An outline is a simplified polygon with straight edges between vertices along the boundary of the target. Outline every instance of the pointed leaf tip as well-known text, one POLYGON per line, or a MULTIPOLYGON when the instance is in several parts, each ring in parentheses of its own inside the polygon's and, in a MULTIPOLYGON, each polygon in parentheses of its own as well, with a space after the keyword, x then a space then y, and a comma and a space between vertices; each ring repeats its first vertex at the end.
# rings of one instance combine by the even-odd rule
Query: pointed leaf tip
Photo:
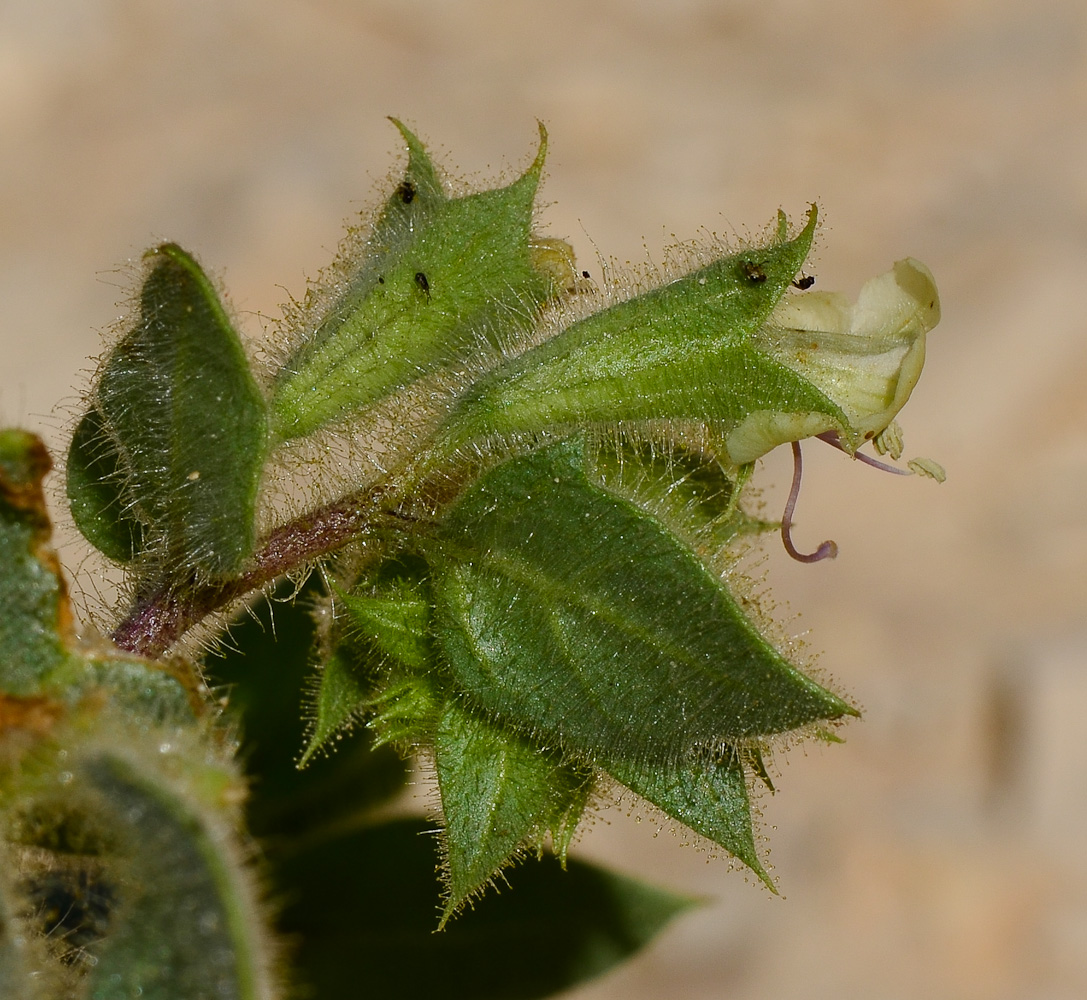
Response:
POLYGON ((591 773, 568 764, 519 735, 482 717, 451 699, 444 708, 436 735, 434 757, 444 819, 443 840, 445 860, 444 872, 447 892, 441 926, 486 886, 527 847, 541 848, 548 832, 561 849, 565 830, 577 825, 591 784, 591 773))
POLYGON ((668 763, 685 758, 695 747, 787 730, 849 712, 849 705, 795 669, 753 623, 727 589, 678 538, 643 510, 591 483, 586 476, 582 442, 573 439, 497 466, 465 494, 451 511, 427 554, 434 571, 435 638, 460 688, 482 710, 524 731, 536 732, 594 760, 604 756, 668 763))
POLYGON ((359 261, 341 260, 338 270, 348 275, 342 292, 288 358, 276 378, 272 405, 276 435, 284 441, 306 435, 328 424, 362 414, 428 374, 453 365, 459 372, 466 359, 527 328, 552 291, 550 280, 533 266, 531 239, 533 206, 545 149, 543 143, 530 169, 510 185, 453 198, 446 197, 424 147, 402 123, 396 123, 409 147, 409 161, 406 176, 388 200, 359 261))

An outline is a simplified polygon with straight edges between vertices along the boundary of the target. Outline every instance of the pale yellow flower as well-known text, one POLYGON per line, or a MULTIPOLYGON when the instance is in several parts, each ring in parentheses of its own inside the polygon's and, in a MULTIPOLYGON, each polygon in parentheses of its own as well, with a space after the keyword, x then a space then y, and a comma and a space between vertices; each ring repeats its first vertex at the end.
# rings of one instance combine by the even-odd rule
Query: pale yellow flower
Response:
POLYGON ((811 383, 840 409, 846 420, 831 412, 799 412, 755 411, 738 424, 727 434, 726 447, 736 465, 753 461, 778 445, 833 431, 849 452, 887 429, 908 399, 924 365, 926 336, 941 318, 938 294, 930 270, 918 261, 908 258, 896 263, 891 271, 868 280, 854 303, 840 293, 812 291, 784 295, 751 344, 811 383))

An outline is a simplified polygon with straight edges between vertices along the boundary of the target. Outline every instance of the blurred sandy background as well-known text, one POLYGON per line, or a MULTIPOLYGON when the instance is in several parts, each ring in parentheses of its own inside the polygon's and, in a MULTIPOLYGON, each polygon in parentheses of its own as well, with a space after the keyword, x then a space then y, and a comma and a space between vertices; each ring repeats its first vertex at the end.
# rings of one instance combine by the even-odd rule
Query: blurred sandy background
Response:
MULTIPOLYGON (((632 965, 573 994, 579 998, 1020 998, 1070 1000, 1087 995, 1087 613, 1087 316, 1087 12, 1081 0, 588 0, 427 2, 415 0, 0 0, 0 417, 62 439, 54 404, 72 394, 124 294, 119 266, 161 238, 180 240, 223 278, 252 331, 330 257, 346 215, 368 205, 399 162, 389 113, 411 122, 445 163, 486 180, 526 165, 541 117, 553 139, 544 193, 549 234, 572 239, 585 266, 597 271, 596 252, 637 261, 705 227, 722 233, 758 231, 781 206, 796 218, 817 198, 826 222, 814 269, 821 287, 850 291, 907 253, 932 267, 943 295, 944 321, 931 338, 928 370, 904 415, 908 452, 940 459, 950 471, 945 486, 881 475, 810 445, 797 534, 802 545, 833 536, 842 550, 835 564, 795 566, 771 543, 764 569, 831 672, 867 711, 842 746, 781 756, 778 795, 761 801, 783 900, 613 809, 582 841, 582 853, 718 901, 677 924, 632 965)), ((789 468, 774 455, 762 477, 779 503, 789 468)))

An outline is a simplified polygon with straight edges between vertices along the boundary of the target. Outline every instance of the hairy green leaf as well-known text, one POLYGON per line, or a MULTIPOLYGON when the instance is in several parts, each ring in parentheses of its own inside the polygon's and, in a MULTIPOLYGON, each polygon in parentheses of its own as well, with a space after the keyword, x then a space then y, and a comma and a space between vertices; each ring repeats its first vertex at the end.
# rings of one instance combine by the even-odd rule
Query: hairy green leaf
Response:
POLYGON ((776 529, 778 525, 749 516, 740 506, 739 493, 746 479, 746 465, 735 478, 722 465, 713 452, 707 453, 676 443, 663 446, 651 441, 621 441, 616 447, 600 446, 590 456, 592 470, 605 488, 643 508, 665 524, 696 551, 712 556, 740 536, 776 529))
POLYGON ((755 845, 745 772, 741 754, 731 747, 718 754, 698 754, 672 765, 649 765, 621 756, 601 763, 615 778, 672 817, 725 849, 753 870, 772 891, 777 891, 772 880, 761 864, 755 845))
POLYGON ((366 676, 355 650, 348 644, 339 644, 321 664, 313 722, 305 750, 300 760, 302 766, 306 766, 318 751, 327 749, 331 740, 338 739, 359 720, 361 712, 373 702, 374 694, 372 678, 366 676))
POLYGON ((407 666, 419 670, 427 669, 431 661, 428 636, 430 613, 430 606, 420 586, 403 579, 395 587, 378 594, 346 595, 341 599, 355 627, 385 655, 393 657, 407 666))
POLYGON ((128 1000, 135 995, 147 1000, 267 1000, 271 995, 269 962, 250 880, 218 819, 214 821, 151 770, 145 771, 121 755, 103 751, 83 761, 79 775, 97 793, 118 836, 124 858, 119 867, 118 904, 106 938, 95 949, 97 959, 87 974, 87 995, 95 1000, 128 1000))
POLYGON ((0 694, 21 696, 37 694, 49 677, 69 660, 62 634, 70 625, 70 612, 56 557, 49 545, 51 531, 41 484, 52 463, 41 441, 27 432, 3 429, 0 433, 0 694))
POLYGON ((75 431, 69 450, 67 464, 67 492, 70 510, 77 527, 91 543, 110 559, 124 563, 130 562, 143 548, 143 525, 127 505, 125 486, 126 478, 116 447, 106 431, 101 413, 93 406, 82 418, 75 431))
POLYGON ((409 147, 409 169, 379 219, 358 275, 348 276, 344 296, 284 363, 275 385, 272 403, 274 430, 281 440, 303 436, 326 424, 350 416, 427 373, 479 348, 482 343, 524 327, 553 288, 546 274, 534 265, 530 244, 533 203, 546 151, 546 134, 541 126, 540 152, 526 173, 508 187, 446 199, 425 151, 416 139, 400 124, 409 147))
MULTIPOLYGON (((149 254, 149 269, 141 292, 139 320, 108 356, 95 391, 95 405, 115 450, 116 459, 107 444, 95 444, 94 417, 73 446, 69 493, 74 511, 86 522, 112 489, 114 462, 124 470, 123 509, 127 518, 138 517, 160 542, 169 561, 213 576, 237 570, 254 548, 257 492, 267 447, 266 407, 239 340, 208 278, 193 258, 178 246, 166 243, 149 254), (107 476, 105 485, 93 482, 97 462, 107 476)), ((117 532, 99 526, 92 528, 98 538, 117 532)))
POLYGON ((563 762, 562 758, 470 711, 453 699, 446 704, 436 733, 434 759, 444 818, 443 840, 447 889, 443 923, 471 897, 481 891, 520 851, 531 847, 541 852, 546 834, 551 833, 562 861, 592 785, 592 773, 563 762))
POLYGON ((697 904, 695 899, 675 895, 571 859, 564 874, 555 858, 519 868, 512 873, 513 890, 488 897, 436 935, 434 931, 433 882, 437 854, 427 826, 416 821, 400 821, 363 831, 293 856, 283 865, 281 888, 287 901, 280 921, 281 929, 298 940, 297 959, 300 977, 313 989, 313 1000, 335 1000, 358 993, 359 969, 365 970, 366 989, 375 996, 414 996, 448 1000, 535 1000, 601 974, 645 945, 674 917, 697 904))
MULTIPOLYGON (((447 420, 444 432, 449 449, 487 438, 626 421, 645 421, 671 418, 712 421, 725 432, 755 413, 819 412, 829 417, 832 426, 847 427, 846 415, 823 391, 785 364, 752 345, 751 338, 789 286, 808 255, 817 221, 813 206, 807 224, 794 240, 784 240, 784 225, 779 227, 779 238, 768 245, 727 256, 663 286, 594 313, 484 376, 465 394, 447 420)), ((735 465, 751 462, 757 455, 730 456, 735 465)))
POLYGON ((581 442, 572 440, 505 463, 484 476, 453 507, 427 551, 434 570, 435 636, 458 686, 473 704, 504 722, 593 759, 622 757, 637 761, 676 764, 699 746, 715 747, 744 737, 787 731, 814 721, 856 713, 848 704, 799 672, 757 628, 723 584, 654 517, 588 481, 581 442))
POLYGON ((355 724, 364 713, 374 715, 371 727, 381 744, 390 744, 406 750, 420 743, 431 744, 441 709, 441 698, 428 674, 433 661, 429 636, 430 607, 422 577, 426 564, 410 565, 394 558, 382 566, 374 578, 359 584, 359 593, 338 596, 337 601, 347 612, 337 620, 338 640, 321 666, 315 702, 315 712, 302 764, 355 724), (379 683, 375 683, 374 666, 384 664, 379 683))

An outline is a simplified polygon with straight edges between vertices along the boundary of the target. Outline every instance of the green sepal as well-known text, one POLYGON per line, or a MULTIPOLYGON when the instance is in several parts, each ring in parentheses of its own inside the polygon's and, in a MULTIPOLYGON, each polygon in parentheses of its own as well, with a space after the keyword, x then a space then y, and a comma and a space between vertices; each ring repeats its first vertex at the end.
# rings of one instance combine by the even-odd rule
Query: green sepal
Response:
POLYGON ((430 225, 433 218, 449 200, 438 172, 426 149, 417 137, 400 120, 389 118, 401 134, 408 151, 408 162, 401 180, 384 204, 365 241, 361 257, 342 264, 350 269, 345 289, 340 294, 332 308, 315 331, 312 339, 316 343, 333 336, 340 325, 356 311, 369 293, 380 284, 385 272, 400 253, 417 238, 418 232, 430 225))
POLYGON ((71 614, 58 562, 50 544, 51 530, 41 484, 52 463, 41 441, 30 433, 18 430, 0 430, 0 615, 0 695, 28 696, 38 694, 70 662, 64 636, 70 629, 71 614))
POLYGON ((856 713, 847 703, 802 674, 763 635, 726 588, 685 545, 645 511, 589 482, 581 442, 575 439, 508 461, 482 477, 451 509, 426 551, 434 573, 435 638, 458 688, 481 712, 590 760, 616 757, 667 764, 683 760, 695 749, 793 729, 815 721, 856 713))
MULTIPOLYGON (((240 341, 209 279, 190 255, 175 244, 165 244, 148 253, 149 269, 141 291, 139 319, 106 359, 93 398, 114 451, 102 443, 98 452, 89 451, 87 438, 96 435, 95 418, 81 427, 85 436, 73 451, 74 473, 69 482, 69 497, 85 522, 116 482, 115 467, 125 470, 121 507, 127 519, 138 518, 155 537, 144 539, 173 565, 213 576, 236 571, 254 549, 257 494, 267 447, 266 406, 240 341), (96 454, 107 467, 107 483, 95 485, 92 477, 96 454)), ((116 533, 97 525, 96 535, 116 533)), ((118 541, 106 542, 118 552, 118 541)))
POLYGON ((144 526, 127 506, 125 487, 126 477, 115 446, 105 428, 101 413, 93 406, 83 417, 77 426, 68 452, 66 486, 70 511, 78 529, 100 551, 115 562, 128 563, 143 549, 144 526))
POLYGON ((444 819, 442 836, 446 893, 442 925, 471 898, 479 893, 525 849, 542 852, 546 836, 550 833, 562 863, 592 786, 592 772, 563 761, 560 756, 539 747, 523 737, 485 719, 451 699, 442 712, 434 743, 434 760, 444 819))
POLYGON ((337 647, 321 664, 311 725, 305 749, 299 761, 299 766, 305 767, 319 751, 328 752, 330 741, 340 739, 347 732, 354 728, 373 701, 372 679, 366 675, 353 649, 345 644, 337 647))
POLYGON ((446 1000, 533 1000, 570 988, 604 972, 642 948, 675 917, 699 904, 700 900, 671 893, 572 859, 563 873, 556 858, 547 855, 540 863, 519 867, 511 873, 512 891, 492 894, 451 922, 441 934, 434 934, 434 871, 438 859, 429 825, 415 820, 402 820, 358 832, 293 855, 282 866, 277 886, 286 901, 279 924, 282 932, 299 943, 294 953, 300 979, 320 998, 352 996, 358 992, 359 970, 364 969, 367 992, 375 996, 441 997, 446 1000))
POLYGON ((432 659, 428 635, 431 607, 420 582, 399 579, 392 587, 377 594, 348 594, 340 597, 353 627, 374 644, 381 653, 397 660, 410 668, 423 671, 428 668, 432 659))
MULTIPOLYGON (((749 343, 799 271, 810 250, 817 217, 814 205, 803 230, 792 240, 785 240, 780 222, 778 238, 766 246, 728 255, 665 285, 602 310, 572 324, 557 335, 494 369, 463 395, 445 423, 445 447, 454 450, 488 438, 627 421, 688 420, 712 422, 723 434, 753 413, 825 413, 844 429, 848 422, 840 407, 795 371, 749 343)), ((732 464, 746 464, 754 457, 730 457, 732 464)))
POLYGON ((457 198, 443 198, 426 150, 397 122, 409 145, 408 175, 391 197, 376 226, 372 250, 364 255, 359 275, 346 278, 347 293, 284 363, 275 383, 272 406, 275 435, 283 441, 308 434, 324 425, 356 414, 425 374, 506 337, 528 324, 537 307, 553 292, 550 279, 533 264, 530 244, 533 204, 546 152, 546 134, 541 125, 539 153, 525 174, 508 186, 457 198), (410 205, 403 205, 403 184, 411 182, 414 192, 410 205))
MULTIPOLYGON (((435 214, 449 200, 434 164, 419 139, 398 120, 391 118, 405 142, 408 152, 408 163, 400 182, 385 202, 364 241, 354 232, 350 232, 337 260, 323 277, 335 290, 331 303, 322 309, 322 290, 320 286, 311 289, 303 306, 303 316, 318 311, 320 318, 303 346, 296 351, 294 357, 315 353, 362 307, 368 295, 386 281, 385 274, 401 252, 415 240, 419 231, 427 227, 435 214)), ((294 361, 288 361, 279 379, 285 379, 294 361)))
POLYGON ((722 847, 750 868, 776 894, 776 886, 759 859, 755 843, 743 757, 736 749, 727 747, 717 754, 701 753, 671 765, 650 765, 627 758, 613 758, 601 764, 620 782, 658 807, 669 816, 722 847))

